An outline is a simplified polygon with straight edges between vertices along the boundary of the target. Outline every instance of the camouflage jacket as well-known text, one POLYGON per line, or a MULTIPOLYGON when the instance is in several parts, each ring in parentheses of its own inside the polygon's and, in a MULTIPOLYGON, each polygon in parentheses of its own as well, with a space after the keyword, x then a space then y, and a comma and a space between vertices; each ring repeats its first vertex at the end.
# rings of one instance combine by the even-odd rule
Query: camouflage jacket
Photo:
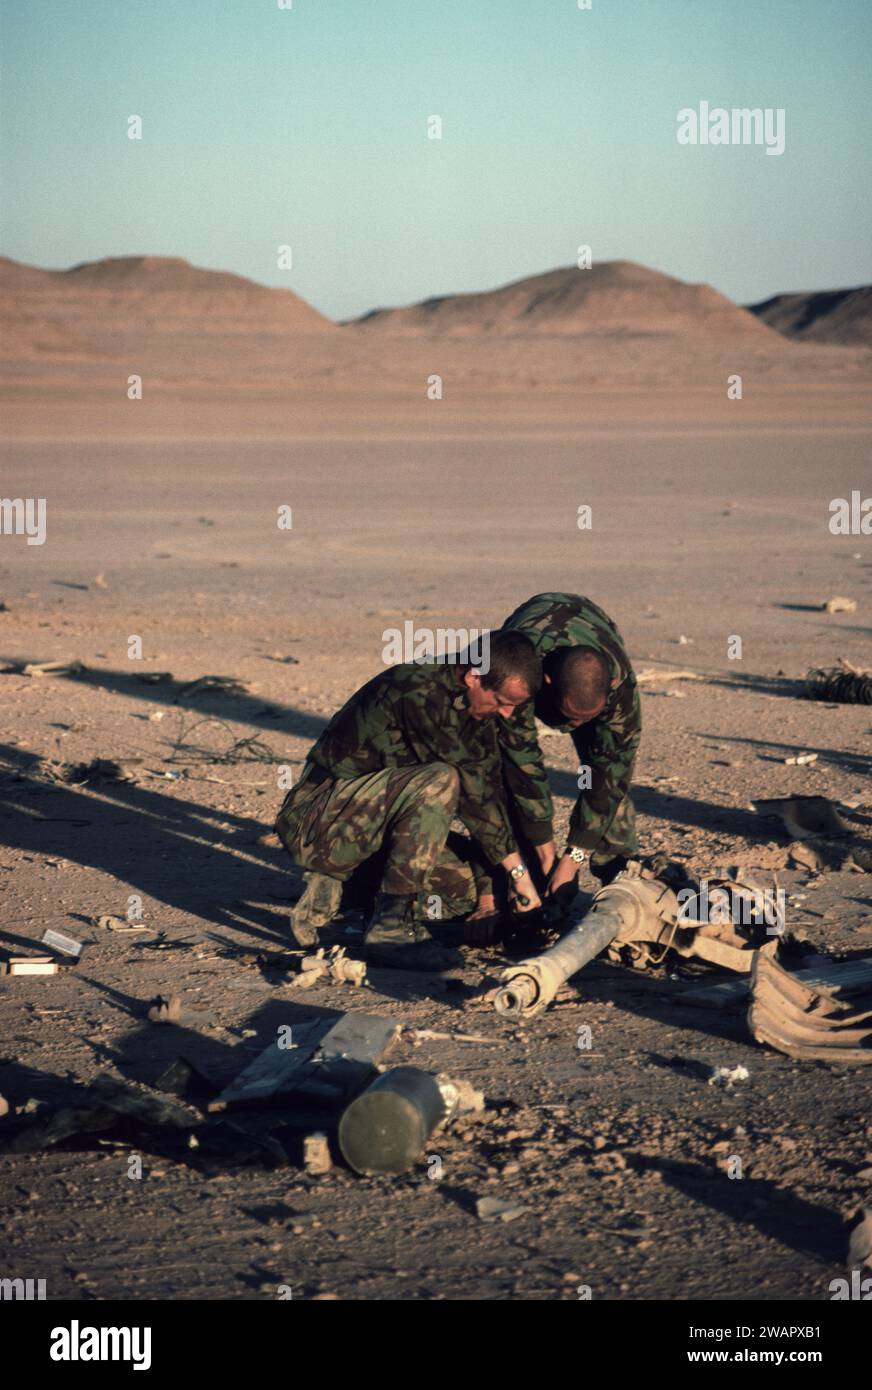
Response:
POLYGON ((465 694, 454 665, 408 663, 390 667, 359 689, 333 718, 309 754, 309 761, 338 779, 355 778, 380 769, 438 762, 455 766, 461 779, 457 816, 494 865, 516 850, 505 801, 496 719, 477 721, 468 714, 465 694))
POLYGON ((503 627, 522 631, 532 640, 547 670, 547 655, 563 646, 590 646, 605 655, 612 669, 612 688, 602 715, 572 731, 550 704, 549 687, 544 685, 534 701, 522 707, 510 721, 499 721, 506 785, 514 800, 524 834, 535 845, 553 839, 553 806, 535 725, 535 717, 554 728, 571 732, 580 764, 591 768, 591 786, 578 797, 570 818, 568 844, 595 852, 609 831, 623 799, 627 796, 641 733, 641 710, 636 678, 616 626, 598 606, 586 598, 566 593, 544 593, 530 598, 507 619, 503 627))

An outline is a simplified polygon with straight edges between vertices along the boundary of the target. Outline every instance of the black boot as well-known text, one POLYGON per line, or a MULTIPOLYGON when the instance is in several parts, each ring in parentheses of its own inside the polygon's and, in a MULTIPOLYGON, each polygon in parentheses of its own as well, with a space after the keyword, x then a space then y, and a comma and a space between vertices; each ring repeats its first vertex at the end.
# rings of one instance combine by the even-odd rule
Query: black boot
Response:
POLYGON ((464 963, 460 952, 438 944, 428 930, 426 924, 415 917, 416 895, 402 896, 380 893, 376 899, 373 915, 364 940, 367 961, 393 968, 438 972, 454 968, 464 963))

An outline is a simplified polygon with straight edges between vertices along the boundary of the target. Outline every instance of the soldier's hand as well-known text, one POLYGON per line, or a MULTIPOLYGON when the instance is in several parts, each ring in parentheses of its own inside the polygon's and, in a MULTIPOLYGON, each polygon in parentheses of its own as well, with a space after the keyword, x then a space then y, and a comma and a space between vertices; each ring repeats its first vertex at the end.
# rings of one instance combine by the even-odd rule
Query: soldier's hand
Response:
POLYGON ((504 925, 503 918, 492 894, 482 894, 479 899, 476 909, 466 918, 463 927, 463 939, 466 944, 477 946, 490 945, 502 936, 504 925))
POLYGON ((496 910, 488 916, 473 916, 466 919, 463 925, 463 942, 468 945, 481 947, 491 945, 500 940, 504 934, 505 924, 501 913, 496 910))
POLYGON ((578 866, 568 855, 564 855, 557 863, 548 883, 545 894, 545 907, 554 909, 555 915, 564 916, 568 913, 578 890, 578 866))
POLYGON ((539 910, 542 906, 542 902, 529 874, 525 873, 521 878, 511 878, 509 892, 509 904, 513 912, 520 914, 539 910))

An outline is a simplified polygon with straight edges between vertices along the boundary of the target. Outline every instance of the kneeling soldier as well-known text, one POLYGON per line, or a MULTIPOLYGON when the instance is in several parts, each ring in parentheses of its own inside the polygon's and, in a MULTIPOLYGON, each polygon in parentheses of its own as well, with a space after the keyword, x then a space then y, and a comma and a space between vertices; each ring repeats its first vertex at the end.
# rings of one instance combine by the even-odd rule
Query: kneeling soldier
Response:
POLYGON ((299 784, 285 798, 275 830, 296 862, 305 869, 306 888, 292 915, 293 932, 301 944, 309 944, 339 910, 343 885, 353 871, 381 850, 386 855, 381 884, 365 940, 369 960, 418 969, 443 969, 457 961, 457 954, 438 944, 427 929, 427 917, 460 915, 474 907, 476 895, 473 871, 463 856, 465 837, 448 835, 456 815, 491 864, 506 869, 517 910, 534 910, 542 905, 515 844, 505 803, 497 723, 510 718, 539 691, 542 667, 531 640, 519 631, 489 634, 489 665, 480 669, 464 655, 459 664, 404 664, 389 668, 362 687, 334 717, 311 751, 299 784), (432 912, 434 895, 442 912, 432 912))
MULTIPOLYGON (((509 812, 519 846, 534 864, 547 909, 567 911, 577 890, 579 867, 589 853, 592 873, 607 884, 638 850, 630 788, 641 731, 640 699, 635 674, 616 625, 593 601, 579 595, 557 592, 539 594, 527 600, 506 621, 502 630, 525 634, 532 642, 543 664, 543 683, 534 700, 522 707, 515 718, 501 723, 499 731, 509 812), (561 856, 554 839, 553 806, 535 722, 570 733, 579 761, 579 795, 570 817, 567 846, 561 856)), ((478 870, 479 905, 475 916, 484 926, 497 918, 493 877, 478 870)))

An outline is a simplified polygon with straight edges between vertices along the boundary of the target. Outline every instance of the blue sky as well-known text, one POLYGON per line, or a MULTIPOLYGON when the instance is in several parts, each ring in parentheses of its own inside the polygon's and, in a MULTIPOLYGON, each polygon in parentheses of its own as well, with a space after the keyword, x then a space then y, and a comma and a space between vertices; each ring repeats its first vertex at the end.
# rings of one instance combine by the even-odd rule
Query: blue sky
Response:
POLYGON ((333 318, 446 292, 482 289, 574 261, 578 244, 590 243, 595 260, 631 258, 690 281, 706 281, 743 303, 783 290, 838 287, 872 281, 870 194, 872 7, 868 0, 595 0, 586 12, 573 0, 295 0, 287 12, 274 0, 3 0, 0 4, 0 251, 21 261, 55 268, 110 255, 164 253, 292 288, 333 318), (705 100, 717 106, 785 107, 786 152, 773 158, 760 147, 681 147, 675 139, 677 111, 705 100), (443 120, 443 140, 427 140, 427 118, 437 113, 443 120), (277 246, 293 246, 293 270, 277 269, 277 246), (143 140, 127 139, 127 118, 143 116, 143 140))

